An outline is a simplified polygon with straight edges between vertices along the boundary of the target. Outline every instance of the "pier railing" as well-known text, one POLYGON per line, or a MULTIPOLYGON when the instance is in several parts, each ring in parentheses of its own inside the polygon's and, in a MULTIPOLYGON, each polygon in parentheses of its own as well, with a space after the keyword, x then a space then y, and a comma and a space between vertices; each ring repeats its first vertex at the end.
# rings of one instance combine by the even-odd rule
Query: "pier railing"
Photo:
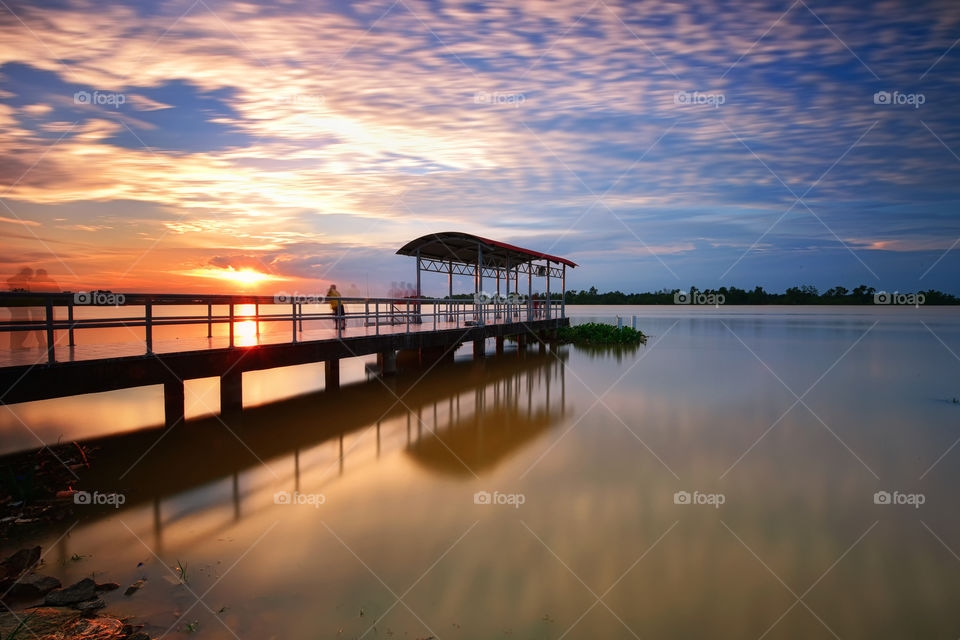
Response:
POLYGON ((0 308, 6 308, 10 319, 0 318, 0 334, 9 339, 9 349, 16 350, 32 332, 46 352, 48 364, 57 363, 57 344, 65 337, 67 347, 75 347, 78 332, 94 329, 143 329, 145 354, 154 352, 154 330, 160 327, 206 325, 208 338, 213 338, 215 325, 227 324, 228 347, 236 347, 236 328, 238 323, 254 321, 258 337, 262 322, 290 325, 290 343, 303 341, 304 322, 327 321, 341 339, 349 327, 373 328, 373 334, 422 331, 477 326, 494 323, 523 322, 564 317, 566 311, 560 300, 535 300, 520 298, 451 299, 447 298, 373 298, 339 297, 342 313, 334 311, 331 298, 320 296, 197 295, 185 294, 125 294, 106 291, 73 293, 0 292, 0 308), (77 317, 77 309, 96 310, 95 317, 77 317), (178 307, 176 315, 157 314, 158 309, 178 307))

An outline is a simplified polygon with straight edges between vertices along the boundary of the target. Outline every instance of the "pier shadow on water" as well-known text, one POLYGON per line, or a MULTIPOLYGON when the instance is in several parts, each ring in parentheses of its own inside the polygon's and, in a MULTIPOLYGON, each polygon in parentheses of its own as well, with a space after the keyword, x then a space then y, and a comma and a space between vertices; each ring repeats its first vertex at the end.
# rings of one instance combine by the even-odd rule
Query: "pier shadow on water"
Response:
MULTIPOLYGON (((153 510, 153 541, 158 552, 163 546, 163 528, 185 516, 228 506, 234 513, 233 523, 267 504, 251 504, 251 496, 265 471, 290 481, 289 486, 299 492, 302 475, 322 465, 326 484, 351 473, 362 473, 364 466, 388 454, 403 450, 422 470, 448 477, 469 477, 488 471, 547 431, 566 414, 565 349, 544 354, 512 352, 498 358, 402 367, 397 376, 370 379, 329 391, 320 391, 250 408, 235 416, 214 416, 188 421, 172 428, 149 428, 77 441, 91 456, 92 462, 74 489, 122 496, 123 504, 86 505, 75 514, 80 527, 145 505, 153 510)), ((63 562, 71 556, 67 538, 61 541, 57 553, 63 562)), ((49 535, 61 536, 73 518, 49 535)))

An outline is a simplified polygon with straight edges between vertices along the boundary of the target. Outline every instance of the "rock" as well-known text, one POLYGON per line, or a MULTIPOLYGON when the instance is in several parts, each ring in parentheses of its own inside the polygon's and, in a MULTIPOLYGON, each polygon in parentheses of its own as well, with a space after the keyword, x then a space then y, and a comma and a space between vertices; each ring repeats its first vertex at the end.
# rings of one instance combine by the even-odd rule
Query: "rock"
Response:
POLYGON ((0 577, 5 578, 16 577, 31 569, 39 562, 41 554, 41 546, 36 546, 29 549, 21 549, 4 560, 0 564, 0 577))
POLYGON ((94 611, 105 607, 106 605, 104 601, 100 599, 94 599, 81 602, 75 603, 72 608, 82 611, 94 611))
POLYGON ((140 579, 137 582, 132 584, 125 590, 124 595, 129 596, 137 592, 144 584, 144 580, 140 579))
POLYGON ((4 599, 37 599, 42 597, 49 592, 62 586, 59 580, 53 577, 43 575, 34 573, 22 577, 15 581, 5 589, 6 594, 4 599))
POLYGON ((111 591, 119 589, 119 583, 110 582, 108 583, 98 583, 96 586, 96 591, 100 592, 101 591, 111 591))
POLYGON ((92 578, 85 578, 84 579, 66 588, 53 591, 47 594, 45 604, 53 606, 66 606, 95 598, 96 584, 92 578))

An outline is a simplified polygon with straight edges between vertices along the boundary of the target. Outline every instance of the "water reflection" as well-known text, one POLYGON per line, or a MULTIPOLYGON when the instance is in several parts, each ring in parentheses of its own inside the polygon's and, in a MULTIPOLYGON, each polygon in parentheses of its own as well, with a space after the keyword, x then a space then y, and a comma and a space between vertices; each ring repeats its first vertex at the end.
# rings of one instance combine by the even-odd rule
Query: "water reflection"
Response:
MULTIPOLYGON (((125 495, 119 511, 111 505, 89 506, 78 514, 84 524, 148 506, 153 519, 151 547, 162 552, 167 528, 189 522, 191 539, 209 539, 243 518, 273 507, 271 487, 278 483, 299 492, 305 475, 311 475, 310 487, 324 486, 393 452, 405 451, 426 471, 448 475, 480 475, 548 429, 566 413, 565 350, 542 355, 508 356, 483 362, 444 363, 428 371, 410 369, 391 379, 362 382, 331 392, 321 392, 249 409, 227 425, 216 415, 171 429, 146 429, 82 441, 84 448, 95 452, 95 461, 79 488, 125 495)), ((68 538, 59 543, 58 556, 70 558, 68 538)))

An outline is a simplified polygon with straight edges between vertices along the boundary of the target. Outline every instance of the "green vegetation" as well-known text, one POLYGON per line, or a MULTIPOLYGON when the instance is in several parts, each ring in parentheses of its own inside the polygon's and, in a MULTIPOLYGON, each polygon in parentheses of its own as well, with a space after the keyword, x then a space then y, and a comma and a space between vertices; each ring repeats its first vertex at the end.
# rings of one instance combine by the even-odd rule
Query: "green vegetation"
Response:
POLYGON ((177 559, 177 568, 176 568, 180 581, 184 584, 188 584, 189 580, 187 569, 187 565, 183 564, 177 559))
MULTIPOLYGON (((783 293, 766 292, 760 285, 751 290, 746 290, 735 287, 721 287, 717 289, 703 289, 691 288, 689 293, 722 295, 726 305, 762 305, 766 304, 787 305, 863 305, 874 304, 874 295, 881 292, 875 288, 861 285, 851 290, 841 286, 832 287, 821 294, 815 286, 790 287, 783 293)), ((675 296, 679 289, 640 293, 625 293, 618 291, 600 293, 595 286, 588 290, 570 291, 565 295, 567 304, 615 305, 619 304, 642 305, 658 305, 675 304, 675 296)), ((960 305, 960 297, 930 289, 911 293, 923 293, 925 305, 960 305)), ((552 297, 559 301, 559 295, 552 297)))
POLYGON ((601 323, 586 323, 558 329, 558 342, 590 345, 626 345, 645 344, 647 337, 641 332, 625 326, 619 329, 615 326, 601 323))
POLYGON ((30 631, 33 633, 27 626, 28 621, 37 613, 33 611, 19 621, 19 624, 2 640, 14 640, 20 637, 22 631, 30 631))

